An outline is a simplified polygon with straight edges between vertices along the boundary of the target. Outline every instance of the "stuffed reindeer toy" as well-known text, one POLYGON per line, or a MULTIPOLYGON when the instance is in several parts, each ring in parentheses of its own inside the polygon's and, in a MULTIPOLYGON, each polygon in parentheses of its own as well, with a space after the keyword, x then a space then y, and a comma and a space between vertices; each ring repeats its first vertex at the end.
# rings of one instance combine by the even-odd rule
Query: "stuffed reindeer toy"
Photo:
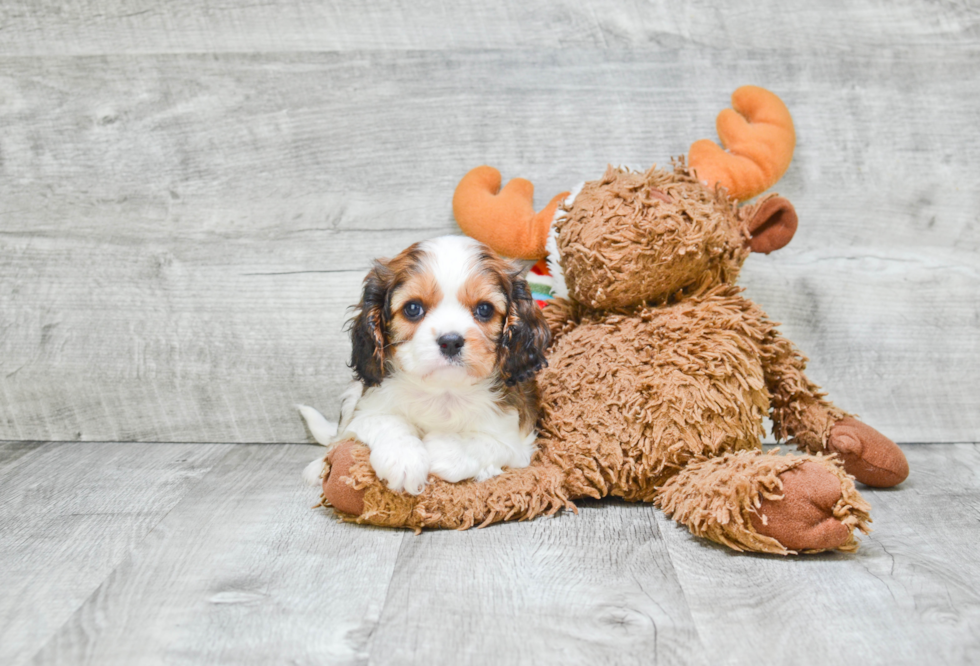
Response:
POLYGON ((528 466, 509 469, 489 480, 449 483, 433 477, 420 495, 393 492, 373 473, 367 448, 357 441, 338 441, 329 452, 323 478, 323 502, 348 521, 413 528, 465 528, 556 513, 578 498, 616 497, 655 504, 694 534, 739 550, 781 554, 856 549, 855 529, 866 532, 870 508, 855 488, 854 480, 873 487, 891 487, 905 480, 909 470, 903 453, 892 441, 830 402, 805 373, 807 360, 735 283, 744 260, 753 252, 768 254, 785 246, 797 231, 797 215, 789 201, 771 194, 741 206, 776 183, 789 166, 795 144, 793 121, 781 99, 765 89, 744 86, 733 93, 733 108, 720 113, 716 126, 725 150, 710 141, 699 141, 669 170, 654 167, 642 172, 610 167, 601 177, 555 197, 540 213, 533 210, 533 185, 517 178, 501 190, 501 175, 492 167, 477 167, 460 181, 452 204, 461 230, 505 256, 535 261, 546 257, 556 294, 542 310, 553 335, 546 366, 535 376, 539 409, 537 450, 528 466), (772 418, 774 437, 794 444, 802 453, 762 452, 764 416, 772 418))

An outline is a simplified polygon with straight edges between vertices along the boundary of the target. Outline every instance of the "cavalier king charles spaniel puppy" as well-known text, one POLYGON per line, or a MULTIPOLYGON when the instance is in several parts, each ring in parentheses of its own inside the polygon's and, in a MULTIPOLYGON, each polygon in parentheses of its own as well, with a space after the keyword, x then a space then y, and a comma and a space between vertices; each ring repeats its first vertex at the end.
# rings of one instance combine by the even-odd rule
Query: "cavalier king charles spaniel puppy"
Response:
MULTIPOLYGON (((390 260, 378 260, 364 281, 363 295, 349 327, 352 343, 351 367, 360 383, 355 396, 346 391, 340 426, 332 443, 354 438, 370 447, 370 462, 376 474, 394 491, 420 494, 430 473, 451 483, 473 478, 480 481, 500 474, 504 468, 527 467, 535 450, 537 406, 532 376, 546 364, 544 353, 552 337, 519 267, 497 256, 490 248, 466 236, 444 236, 415 244, 390 260)), ((312 408, 300 407, 315 437, 326 423, 312 408)))

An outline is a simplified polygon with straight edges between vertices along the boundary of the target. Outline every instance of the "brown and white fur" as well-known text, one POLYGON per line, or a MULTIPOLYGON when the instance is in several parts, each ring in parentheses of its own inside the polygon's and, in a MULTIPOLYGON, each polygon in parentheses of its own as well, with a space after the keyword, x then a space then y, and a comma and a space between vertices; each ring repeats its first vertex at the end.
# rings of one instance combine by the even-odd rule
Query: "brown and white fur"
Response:
MULTIPOLYGON (((333 443, 354 438, 371 448, 370 462, 375 472, 392 490, 420 494, 430 473, 451 483, 473 478, 479 481, 498 475, 505 468, 527 467, 535 450, 537 408, 533 382, 528 381, 545 363, 544 352, 550 342, 550 332, 517 266, 501 258, 483 244, 464 236, 445 236, 415 244, 391 260, 379 260, 364 281, 363 296, 350 326, 352 345, 351 367, 364 389, 352 411, 350 397, 333 443)), ((312 408, 300 408, 312 430, 327 423, 312 408)))

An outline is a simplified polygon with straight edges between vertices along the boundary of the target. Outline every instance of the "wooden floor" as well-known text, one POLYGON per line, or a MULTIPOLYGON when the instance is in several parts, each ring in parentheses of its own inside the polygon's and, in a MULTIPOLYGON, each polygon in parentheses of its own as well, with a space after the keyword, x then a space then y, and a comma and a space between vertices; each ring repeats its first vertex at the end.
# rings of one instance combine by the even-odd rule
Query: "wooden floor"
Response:
POLYGON ((744 4, 694 0, 455 0, 2 1, 0 17, 0 664, 406 664, 980 664, 980 61, 980 5, 928 0, 756 0, 744 4), (453 187, 469 168, 485 163, 535 182, 537 205, 614 165, 665 165, 698 138, 714 136, 714 117, 742 83, 767 86, 787 101, 798 129, 795 159, 778 187, 800 214, 800 229, 786 250, 750 258, 739 281, 810 359, 809 374, 835 402, 904 445, 913 473, 899 490, 867 492, 876 528, 856 554, 792 558, 740 555, 693 538, 650 506, 583 502, 578 514, 475 531, 414 534, 337 523, 298 478, 315 454, 293 405, 305 402, 333 414, 349 375, 344 324, 370 262, 424 238, 457 231, 450 212, 453 187))
POLYGON ((309 445, 74 443, 8 443, 0 446, 0 566, 4 582, 0 603, 0 663, 80 664, 207 663, 238 664, 545 664, 977 664, 980 656, 980 446, 973 444, 905 445, 914 473, 900 490, 864 491, 873 506, 874 528, 857 553, 794 558, 738 554, 695 538, 648 505, 611 501, 582 503, 578 514, 464 532, 409 532, 339 524, 326 509, 310 509, 317 493, 299 483, 299 470, 318 450, 309 445))

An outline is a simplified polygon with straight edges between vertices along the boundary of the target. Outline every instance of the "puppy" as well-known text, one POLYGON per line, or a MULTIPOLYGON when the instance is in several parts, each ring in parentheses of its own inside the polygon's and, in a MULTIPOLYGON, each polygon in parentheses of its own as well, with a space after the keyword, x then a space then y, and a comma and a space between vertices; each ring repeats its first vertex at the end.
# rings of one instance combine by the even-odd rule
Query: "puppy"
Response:
MULTIPOLYGON (((535 449, 537 408, 532 376, 546 364, 544 353, 550 342, 550 331, 517 266, 502 259, 486 246, 465 236, 444 236, 413 245, 391 260, 378 260, 364 282, 363 295, 349 327, 352 343, 351 368, 364 389, 352 409, 346 407, 333 443, 354 438, 369 446, 372 469, 392 490, 420 494, 430 473, 452 483, 471 478, 481 481, 502 473, 503 468, 527 467, 535 449)), ((313 432, 317 415, 313 409, 301 408, 313 432)), ((306 477, 317 476, 317 470, 307 469, 306 477)))

